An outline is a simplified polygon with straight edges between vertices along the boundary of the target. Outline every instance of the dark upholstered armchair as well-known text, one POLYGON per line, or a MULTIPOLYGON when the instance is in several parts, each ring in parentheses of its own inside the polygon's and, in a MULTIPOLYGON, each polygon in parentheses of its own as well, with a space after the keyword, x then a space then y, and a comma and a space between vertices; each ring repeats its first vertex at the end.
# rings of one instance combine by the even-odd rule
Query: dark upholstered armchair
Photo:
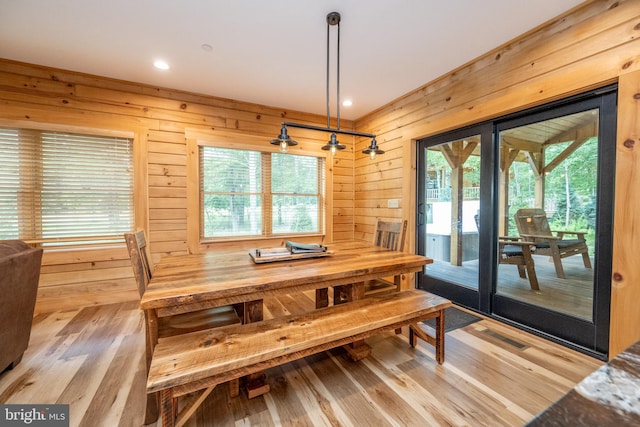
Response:
POLYGON ((0 242, 0 372, 12 368, 19 363, 24 352, 27 348, 30 336, 39 279, 43 249, 34 249, 22 241, 18 240, 6 240, 0 242))

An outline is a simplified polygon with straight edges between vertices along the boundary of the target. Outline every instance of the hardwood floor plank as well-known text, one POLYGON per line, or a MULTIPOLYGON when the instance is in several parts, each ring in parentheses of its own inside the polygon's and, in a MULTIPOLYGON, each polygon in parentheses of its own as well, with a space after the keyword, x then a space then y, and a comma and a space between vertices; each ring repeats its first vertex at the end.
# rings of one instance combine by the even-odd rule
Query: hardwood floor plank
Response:
MULTIPOLYGON (((244 394, 230 399, 226 384, 216 388, 186 425, 190 427, 231 426, 417 426, 432 425, 521 426, 600 366, 602 362, 488 318, 446 334, 446 361, 442 366, 436 363, 432 347, 421 342, 412 350, 405 335, 383 334, 366 340, 372 347, 371 356, 359 362, 352 362, 341 347, 268 370, 267 375, 272 391, 265 396, 250 399, 244 394)), ((30 344, 21 363, 12 370, 0 374, 0 403, 70 403, 71 426, 102 427, 141 425, 145 405, 144 342, 142 315, 136 301, 37 315, 34 321, 30 344)), ((313 304, 312 295, 301 298, 294 296, 267 303, 266 317, 282 312, 305 311, 313 304)))
MULTIPOLYGON (((360 371, 365 371, 370 374, 369 369, 363 364, 352 360, 348 357, 347 352, 341 349, 337 349, 330 352, 330 357, 325 353, 312 358, 310 365, 318 379, 322 382, 324 389, 330 391, 330 401, 334 401, 344 415, 354 426, 369 425, 381 426, 386 425, 391 425, 386 418, 385 411, 381 411, 378 404, 372 395, 378 393, 376 385, 367 387, 355 380, 353 376, 360 371)), ((376 384, 382 384, 379 378, 376 384)), ((340 422, 343 422, 343 417, 340 417, 340 422)))
MULTIPOLYGON (((319 383, 317 378, 304 359, 280 367, 284 381, 276 382, 288 393, 295 393, 300 404, 296 411, 295 407, 292 412, 300 411, 305 414, 304 418, 308 420, 308 425, 321 426, 332 426, 337 425, 337 418, 333 409, 329 401, 321 394, 317 392, 316 387, 319 383)), ((287 418, 281 414, 280 418, 288 419, 287 418)))
MULTIPOLYGON (((304 386, 303 390, 307 391, 306 398, 308 402, 307 405, 312 407, 317 412, 321 412, 324 421, 325 419, 330 426, 351 426, 352 424, 343 410, 334 397, 331 390, 326 387, 319 377, 316 371, 311 367, 310 363, 314 359, 308 358, 308 359, 297 361, 291 366, 291 376, 299 377, 304 386)), ((327 357, 330 353, 326 352, 322 354, 327 357)))
POLYGON ((139 336, 127 334, 118 346, 113 358, 105 371, 102 379, 83 414, 81 424, 86 425, 98 425, 102 423, 114 426, 118 425, 126 408, 129 395, 126 391, 132 388, 136 372, 141 364, 142 355, 137 353, 136 349, 144 345, 139 336), (137 360, 131 354, 138 354, 137 360))
POLYGON ((422 407, 418 406, 410 399, 404 399, 410 391, 405 382, 401 379, 385 380, 385 378, 377 375, 371 375, 379 371, 380 365, 374 355, 362 361, 362 363, 366 369, 354 369, 350 370, 343 366, 343 374, 352 379, 355 383, 359 385, 360 392, 365 394, 366 397, 372 401, 376 408, 385 418, 389 425, 399 425, 403 426, 418 425, 425 425, 425 421, 429 422, 431 425, 435 425, 435 420, 438 416, 431 416, 434 414, 424 412, 422 407), (398 393, 397 387, 405 388, 401 393, 398 393))
MULTIPOLYGON (((466 380, 453 370, 447 360, 444 365, 437 365, 432 351, 425 353, 425 347, 419 345, 414 351, 405 344, 406 338, 396 337, 395 340, 388 340, 385 344, 404 351, 411 358, 388 370, 387 375, 399 376, 396 371, 403 372, 403 377, 425 389, 432 395, 428 401, 431 410, 441 414, 445 421, 439 425, 518 425, 521 418, 514 415, 509 411, 505 411, 506 407, 504 397, 497 399, 487 395, 485 385, 479 386, 466 380)), ((412 397, 417 394, 423 400, 423 393, 408 391, 401 396, 408 395, 412 397)), ((384 366, 388 366, 387 357, 378 359, 384 366)))
MULTIPOLYGON (((436 373, 446 379, 448 383, 457 385, 461 380, 480 391, 488 402, 494 401, 492 413, 494 417, 491 423, 503 423, 509 425, 507 421, 514 415, 521 421, 511 425, 521 425, 522 421, 532 418, 533 414, 512 401, 508 389, 512 384, 505 383, 499 378, 494 378, 492 374, 487 371, 485 364, 491 361, 491 357, 485 357, 476 350, 465 345, 451 337, 447 335, 446 340, 447 358, 445 362, 436 373)), ((425 357, 432 361, 434 357, 431 347, 420 343, 416 347, 420 354, 416 354, 416 360, 423 365, 425 357)), ((520 383, 516 381, 515 387, 520 383)), ((482 403, 479 408, 484 407, 482 403)))

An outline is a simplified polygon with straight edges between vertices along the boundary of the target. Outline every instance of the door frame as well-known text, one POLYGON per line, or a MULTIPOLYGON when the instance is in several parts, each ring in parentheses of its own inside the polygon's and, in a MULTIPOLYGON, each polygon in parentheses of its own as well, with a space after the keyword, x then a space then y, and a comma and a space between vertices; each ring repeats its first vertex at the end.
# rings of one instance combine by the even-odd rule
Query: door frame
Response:
POLYGON ((479 240, 480 248, 493 248, 479 251, 478 290, 454 284, 419 273, 417 279, 417 287, 450 299, 455 303, 506 323, 603 360, 608 358, 612 262, 615 171, 615 152, 617 101, 617 84, 606 87, 492 120, 422 139, 417 141, 416 252, 426 254, 425 187, 425 152, 428 147, 473 135, 481 135, 481 162, 479 240), (596 246, 594 264, 594 288, 592 321, 584 320, 497 294, 497 256, 499 192, 499 132, 506 129, 594 108, 599 108, 597 205, 596 212, 596 246))

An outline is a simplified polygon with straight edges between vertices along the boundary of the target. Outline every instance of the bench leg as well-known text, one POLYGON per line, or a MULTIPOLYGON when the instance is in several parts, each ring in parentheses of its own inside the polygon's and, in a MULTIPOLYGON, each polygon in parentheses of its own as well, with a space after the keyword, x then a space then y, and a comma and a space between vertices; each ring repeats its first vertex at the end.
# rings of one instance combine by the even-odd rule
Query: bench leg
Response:
POLYGON ((229 382, 229 393, 230 397, 235 397, 239 396, 239 389, 240 383, 239 379, 235 379, 230 381, 229 382))
MULTIPOLYGON (((365 297, 365 282, 360 282, 352 284, 337 286, 334 287, 334 305, 345 303, 361 299, 365 297)), ((362 340, 358 340, 344 346, 353 361, 358 361, 367 357, 371 352, 371 347, 362 340)))
MULTIPOLYGON (((258 373, 251 374, 246 377, 245 386, 249 399, 268 393, 270 390, 270 386, 266 382, 266 375, 262 372, 256 372, 258 373)), ((263 300, 257 300, 245 303, 244 316, 245 323, 249 323, 261 321, 263 320, 263 300)))
POLYGON ((445 339, 444 316, 444 309, 438 311, 438 313, 435 317, 435 337, 429 335, 421 329, 417 323, 409 326, 409 342, 412 347, 417 346, 417 338, 420 338, 427 342, 435 347, 435 357, 438 364, 443 364, 445 359, 445 339))
POLYGON ((440 310, 439 315, 436 319, 436 328, 435 345, 436 361, 440 364, 444 364, 445 354, 445 314, 444 310, 440 310))
MULTIPOLYGON (((181 397, 182 401, 180 405, 181 408, 174 417, 175 421, 175 427, 183 427, 187 422, 195 413, 197 410, 215 388, 215 385, 204 389, 181 397)), ((177 399, 174 399, 174 410, 178 409, 177 399)))
POLYGON ((371 347, 362 340, 358 340, 348 345, 343 346, 349 354, 350 358, 354 361, 358 361, 363 359, 369 356, 371 352, 371 347))
POLYGON ((160 392, 161 398, 161 405, 162 427, 174 427, 176 418, 176 401, 173 396, 172 389, 165 389, 160 392))
POLYGON ((245 388, 246 388, 248 398, 251 399, 260 396, 269 392, 270 390, 270 385, 266 381, 266 376, 264 372, 260 372, 248 375, 246 378, 245 388))

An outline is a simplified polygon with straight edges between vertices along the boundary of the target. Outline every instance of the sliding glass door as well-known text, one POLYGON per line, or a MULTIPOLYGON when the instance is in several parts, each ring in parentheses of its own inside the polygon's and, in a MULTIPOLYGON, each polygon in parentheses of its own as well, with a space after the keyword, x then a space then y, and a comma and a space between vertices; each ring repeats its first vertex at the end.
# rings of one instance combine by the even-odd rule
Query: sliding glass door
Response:
POLYGON ((608 344, 615 148, 615 88, 608 88, 597 93, 592 93, 502 119, 418 141, 418 251, 435 259, 419 277, 419 287, 447 297, 457 303, 601 357, 608 352, 608 344))
MULTIPOLYGON (((490 170, 483 171, 483 158, 491 154, 486 151, 491 148, 491 126, 483 125, 461 130, 436 137, 421 145, 418 157, 421 173, 419 181, 418 230, 417 240, 419 252, 433 259, 433 264, 428 265, 424 275, 426 279, 421 284, 424 288, 476 309, 480 309, 480 276, 486 274, 482 270, 491 263, 490 252, 480 250, 488 242, 481 243, 480 209, 481 193, 491 191, 490 182, 485 179, 490 170)), ((486 170, 488 163, 484 161, 486 170)))

